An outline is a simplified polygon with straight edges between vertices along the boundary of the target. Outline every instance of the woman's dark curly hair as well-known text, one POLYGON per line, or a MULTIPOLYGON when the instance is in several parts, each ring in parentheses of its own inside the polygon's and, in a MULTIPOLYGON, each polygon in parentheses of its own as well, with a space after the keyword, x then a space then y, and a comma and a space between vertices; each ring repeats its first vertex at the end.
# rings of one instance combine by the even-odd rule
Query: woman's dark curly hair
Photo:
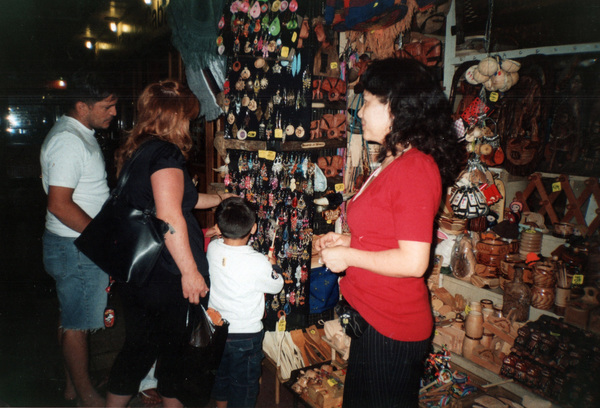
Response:
POLYGON ((400 149, 411 146, 433 157, 439 168, 443 184, 448 186, 454 183, 466 160, 466 151, 464 146, 459 142, 454 130, 449 103, 438 82, 428 68, 414 60, 389 58, 372 62, 361 78, 363 89, 374 95, 381 103, 388 104, 392 118, 392 127, 386 137, 378 158, 381 162, 390 151, 395 157, 400 149))

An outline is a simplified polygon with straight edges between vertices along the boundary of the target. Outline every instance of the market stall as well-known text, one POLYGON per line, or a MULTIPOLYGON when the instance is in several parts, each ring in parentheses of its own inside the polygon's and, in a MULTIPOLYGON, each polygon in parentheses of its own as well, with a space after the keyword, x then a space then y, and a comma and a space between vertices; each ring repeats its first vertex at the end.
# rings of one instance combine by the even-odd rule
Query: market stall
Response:
MULTIPOLYGON (((541 39, 515 39, 515 44, 507 44, 508 13, 496 5, 473 1, 469 6, 443 1, 378 2, 369 13, 352 4, 346 8, 333 1, 235 1, 227 1, 219 24, 218 53, 226 59, 226 78, 217 101, 223 113, 216 126, 213 143, 219 154, 214 167, 220 169, 214 186, 244 197, 257 205, 260 222, 252 246, 264 253, 274 250, 287 281, 281 293, 267 298, 265 320, 268 331, 290 333, 290 353, 303 356, 293 365, 290 359, 280 382, 288 381, 292 373, 316 364, 337 363, 313 375, 336 379, 336 385, 317 390, 294 389, 314 406, 336 406, 343 382, 344 361, 330 337, 313 325, 318 319, 334 321, 333 308, 338 297, 337 276, 321 270, 311 244, 313 237, 330 231, 347 232, 344 201, 351 197, 378 165, 376 161, 378 146, 363 141, 357 112, 363 104, 359 80, 370 61, 388 57, 416 59, 429 66, 443 84, 453 107, 455 135, 464 141, 467 166, 440 204, 434 260, 427 278, 436 324, 434 343, 471 373, 491 383, 500 383, 515 396, 590 407, 598 398, 588 378, 599 371, 599 282, 600 172, 597 114, 600 101, 594 91, 598 68, 595 62, 600 49, 589 35, 565 37, 572 42, 582 40, 576 46, 554 45, 541 39), (480 36, 469 36, 476 28, 481 21, 486 22, 480 36)), ((439 400, 431 399, 431 390, 424 389, 423 406, 443 406, 461 398, 455 386, 439 400)), ((280 349, 268 359, 278 369, 282 368, 280 349)), ((553 14, 552 3, 540 1, 537 8, 553 14)), ((531 14, 531 6, 513 13, 531 14)))

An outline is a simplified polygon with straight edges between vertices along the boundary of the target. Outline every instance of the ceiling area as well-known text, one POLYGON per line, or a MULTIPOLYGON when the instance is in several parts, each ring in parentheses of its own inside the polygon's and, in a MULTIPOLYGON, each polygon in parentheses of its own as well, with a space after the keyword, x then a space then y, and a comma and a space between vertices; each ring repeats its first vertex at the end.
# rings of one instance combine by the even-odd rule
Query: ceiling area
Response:
MULTIPOLYGON (((54 80, 77 68, 108 68, 116 71, 139 70, 142 63, 153 58, 164 58, 171 43, 165 13, 169 0, 19 0, 5 1, 0 12, 0 26, 5 34, 0 44, 0 90, 17 91, 43 88, 48 81, 54 80), (86 41, 90 41, 91 49, 85 47, 86 41), (110 23, 115 25, 112 32, 110 23)), ((600 41, 600 2, 579 0, 527 0, 454 0, 457 8, 457 31, 458 37, 483 36, 489 23, 488 14, 492 9, 490 52, 519 48, 600 41)), ((199 8, 207 0, 197 0, 199 8)), ((442 3, 448 0, 437 0, 442 3)))
POLYGON ((114 69, 123 69, 130 60, 157 52, 157 45, 168 47, 169 39, 164 10, 168 0, 142 0, 20 0, 5 3, 0 13, 0 24, 5 35, 0 44, 0 88, 15 90, 37 89, 77 68, 106 67, 112 65, 114 69))

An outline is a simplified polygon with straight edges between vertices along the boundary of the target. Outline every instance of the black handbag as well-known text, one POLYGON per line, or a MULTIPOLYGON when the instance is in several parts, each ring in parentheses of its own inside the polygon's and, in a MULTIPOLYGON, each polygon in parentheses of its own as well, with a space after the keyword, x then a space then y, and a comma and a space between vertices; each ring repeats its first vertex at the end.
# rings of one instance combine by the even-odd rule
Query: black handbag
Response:
POLYGON ((338 317, 343 330, 349 337, 354 339, 358 338, 366 331, 369 326, 369 324, 346 300, 342 299, 337 304, 334 309, 334 310, 338 317))
POLYGON ((140 147, 123 170, 116 186, 98 214, 92 220, 76 240, 75 244, 80 251, 118 282, 142 285, 147 280, 159 257, 164 246, 164 237, 169 225, 155 216, 155 207, 152 199, 147 208, 143 209, 134 208, 120 195, 128 180, 130 171, 142 148, 140 147))

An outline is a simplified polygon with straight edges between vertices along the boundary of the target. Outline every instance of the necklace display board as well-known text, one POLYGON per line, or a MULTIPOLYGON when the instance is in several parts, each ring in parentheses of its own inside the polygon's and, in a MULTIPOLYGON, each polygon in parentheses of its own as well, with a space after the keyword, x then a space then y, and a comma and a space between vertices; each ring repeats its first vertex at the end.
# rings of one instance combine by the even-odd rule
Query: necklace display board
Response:
POLYGON ((227 189, 254 204, 258 218, 258 226, 256 234, 252 236, 250 244, 255 250, 267 254, 272 250, 284 275, 284 288, 279 294, 266 296, 266 327, 272 327, 283 313, 286 317, 288 328, 305 327, 308 310, 308 280, 310 271, 311 245, 313 233, 311 226, 313 215, 313 188, 315 165, 309 153, 263 151, 253 152, 230 150, 228 154, 230 159, 229 172, 226 176, 225 183, 227 189))
POLYGON ((225 113, 223 136, 225 140, 227 171, 224 182, 226 189, 254 204, 258 215, 257 232, 251 237, 250 244, 256 250, 265 254, 273 251, 285 279, 284 289, 278 294, 265 296, 265 327, 270 331, 283 314, 286 318, 286 330, 306 327, 309 310, 311 251, 313 231, 315 189, 314 184, 318 161, 324 147, 346 147, 340 136, 334 143, 311 143, 311 121, 314 115, 312 73, 315 41, 309 30, 309 21, 322 12, 322 1, 228 0, 225 5, 222 18, 219 23, 218 52, 227 57, 227 75, 221 105, 225 113))

